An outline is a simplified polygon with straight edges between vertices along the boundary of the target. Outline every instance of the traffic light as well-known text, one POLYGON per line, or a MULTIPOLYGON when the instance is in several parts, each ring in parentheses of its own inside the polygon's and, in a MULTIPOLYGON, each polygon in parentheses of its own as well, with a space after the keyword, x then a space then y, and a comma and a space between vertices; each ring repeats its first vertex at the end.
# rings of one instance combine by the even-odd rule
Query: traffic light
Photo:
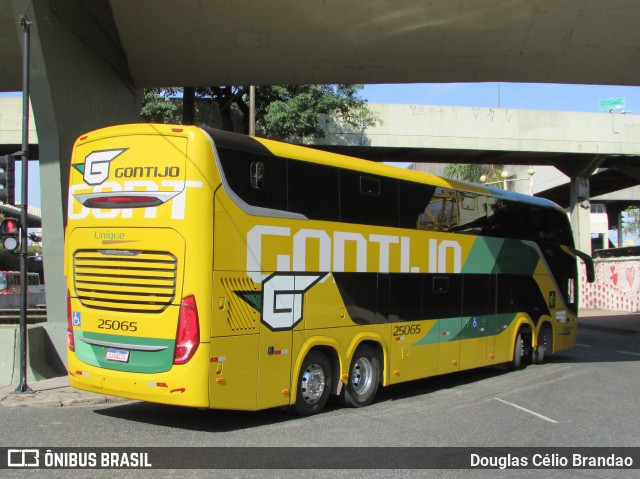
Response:
POLYGON ((13 252, 17 250, 20 245, 19 233, 20 229, 20 223, 18 219, 12 218, 6 218, 2 220, 2 244, 3 250, 13 252))
POLYGON ((0 169, 4 170, 0 174, 0 198, 0 202, 7 204, 15 204, 15 157, 12 155, 4 155, 0 157, 0 169))

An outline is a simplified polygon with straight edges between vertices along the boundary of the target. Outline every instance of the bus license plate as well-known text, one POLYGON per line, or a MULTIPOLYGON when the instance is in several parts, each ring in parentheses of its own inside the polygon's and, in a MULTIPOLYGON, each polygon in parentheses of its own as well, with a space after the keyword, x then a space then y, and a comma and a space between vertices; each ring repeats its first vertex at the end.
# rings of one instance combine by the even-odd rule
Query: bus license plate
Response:
POLYGON ((129 350, 124 350, 108 349, 106 355, 106 359, 111 361, 124 362, 128 362, 129 356, 129 350))

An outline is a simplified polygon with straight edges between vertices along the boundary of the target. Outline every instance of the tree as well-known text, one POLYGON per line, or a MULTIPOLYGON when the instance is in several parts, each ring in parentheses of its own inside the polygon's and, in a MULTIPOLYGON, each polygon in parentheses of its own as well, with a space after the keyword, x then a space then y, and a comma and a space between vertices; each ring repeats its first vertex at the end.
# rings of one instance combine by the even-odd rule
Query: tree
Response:
POLYGON ((180 90, 173 88, 166 89, 148 89, 144 91, 142 107, 140 115, 142 120, 146 122, 161 123, 178 123, 181 115, 180 104, 174 99, 180 90))
POLYGON ((444 176, 451 178, 478 183, 495 183, 502 182, 503 178, 501 176, 503 169, 502 165, 463 164, 462 164, 448 164, 443 171, 444 176), (483 175, 487 179, 480 180, 483 175))
POLYGON ((640 237, 640 209, 634 206, 630 206, 625 210, 626 214, 626 218, 624 221, 623 229, 624 233, 631 234, 638 234, 640 237))
POLYGON ((321 138, 325 136, 325 132, 321 124, 321 115, 326 115, 331 117, 339 123, 358 128, 376 125, 377 121, 376 117, 369 109, 366 101, 358 96, 358 92, 362 89, 364 85, 287 85, 285 86, 261 87, 257 88, 257 105, 256 124, 261 126, 264 130, 279 138, 288 139, 295 137, 302 137, 321 138))
MULTIPOLYGON (((334 84, 330 85, 300 85, 256 86, 256 131, 259 136, 265 136, 288 140, 298 139, 303 137, 320 138, 326 136, 322 123, 322 115, 328 116, 339 123, 356 128, 362 128, 375 125, 378 121, 376 116, 369 109, 365 100, 357 95, 364 85, 351 85, 334 84)), ((221 127, 226 130, 247 132, 249 120, 248 87, 238 86, 214 86, 196 88, 196 122, 209 123, 208 118, 211 114, 207 112, 207 106, 215 105, 215 109, 219 111, 221 127)), ((145 91, 141 117, 144 121, 165 122, 180 122, 181 110, 181 100, 176 89, 154 89, 145 91)))

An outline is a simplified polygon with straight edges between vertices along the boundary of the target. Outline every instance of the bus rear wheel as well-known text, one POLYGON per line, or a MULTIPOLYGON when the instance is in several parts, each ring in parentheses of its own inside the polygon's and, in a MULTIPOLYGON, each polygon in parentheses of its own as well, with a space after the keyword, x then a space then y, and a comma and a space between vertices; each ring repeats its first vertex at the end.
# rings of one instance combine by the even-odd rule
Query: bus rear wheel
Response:
POLYGON ((515 338, 514 345, 514 349, 513 358, 509 364, 509 369, 513 370, 517 370, 521 369, 524 365, 525 353, 525 348, 522 331, 519 331, 515 338))
POLYGON ((538 345, 534 353, 534 364, 540 364, 544 363, 545 359, 551 354, 552 348, 552 333, 550 327, 546 327, 546 324, 541 330, 538 339, 538 345))
POLYGON ((316 350, 312 350, 306 356, 302 364, 298 378, 297 395, 295 405, 295 411, 301 416, 305 416, 318 413, 323 409, 327 402, 331 388, 331 365, 325 354, 316 350))
POLYGON ((343 390, 344 396, 344 404, 356 407, 363 407, 372 403, 375 397, 379 383, 380 369, 380 362, 375 350, 371 346, 365 345, 360 345, 354 354, 349 371, 349 380, 346 386, 343 390))

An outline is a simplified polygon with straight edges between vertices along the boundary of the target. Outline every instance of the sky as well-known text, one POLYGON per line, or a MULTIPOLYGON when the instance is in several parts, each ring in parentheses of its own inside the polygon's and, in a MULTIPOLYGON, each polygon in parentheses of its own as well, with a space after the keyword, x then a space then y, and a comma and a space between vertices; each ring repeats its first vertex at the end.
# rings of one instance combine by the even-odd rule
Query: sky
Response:
MULTIPOLYGON (((615 98, 622 98, 626 101, 624 107, 615 110, 616 113, 640 114, 640 87, 591 85, 537 84, 495 82, 491 83, 406 84, 394 84, 366 85, 359 95, 372 103, 395 103, 517 109, 528 109, 584 112, 607 112, 600 109, 600 101, 615 98)), ((38 168, 36 162, 30 162, 29 175, 29 204, 36 207, 41 207, 38 168)), ((16 198, 21 199, 20 184, 20 165, 16 169, 16 198)), ((0 96, 17 95, 21 93, 0 93, 0 96)))
POLYGON ((615 98, 625 98, 625 106, 616 112, 640 113, 640 87, 591 85, 537 84, 499 82, 495 83, 405 84, 379 85, 366 85, 360 95, 372 103, 390 103, 440 105, 494 108, 546 110, 584 112, 600 112, 600 101, 615 98))

